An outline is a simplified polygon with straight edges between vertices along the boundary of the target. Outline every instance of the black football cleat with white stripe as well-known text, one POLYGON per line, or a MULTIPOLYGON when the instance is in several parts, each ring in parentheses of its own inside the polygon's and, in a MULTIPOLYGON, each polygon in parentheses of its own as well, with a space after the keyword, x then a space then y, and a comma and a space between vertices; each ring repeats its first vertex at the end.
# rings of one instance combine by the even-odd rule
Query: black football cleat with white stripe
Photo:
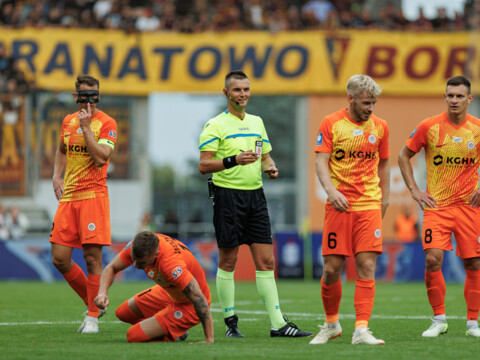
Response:
POLYGON ((238 315, 234 315, 224 319, 227 329, 225 335, 227 337, 239 338, 243 338, 245 337, 240 331, 237 326, 238 322, 238 315))
POLYGON ((313 336, 313 332, 306 332, 299 329, 294 323, 290 322, 289 323, 285 316, 284 318, 287 320, 287 324, 282 327, 283 328, 277 329, 271 329, 270 332, 270 336, 273 337, 308 337, 313 336))

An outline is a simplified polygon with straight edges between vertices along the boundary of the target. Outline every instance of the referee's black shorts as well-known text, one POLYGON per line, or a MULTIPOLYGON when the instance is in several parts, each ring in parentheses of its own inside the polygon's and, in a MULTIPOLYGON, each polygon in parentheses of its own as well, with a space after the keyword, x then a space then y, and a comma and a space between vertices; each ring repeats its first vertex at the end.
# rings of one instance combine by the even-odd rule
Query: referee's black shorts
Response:
POLYGON ((229 189, 215 186, 214 209, 214 217, 213 221, 216 233, 217 244, 219 248, 226 247, 237 247, 243 244, 250 245, 254 243, 268 244, 272 244, 271 226, 268 211, 266 199, 262 188, 255 190, 241 190, 229 189))

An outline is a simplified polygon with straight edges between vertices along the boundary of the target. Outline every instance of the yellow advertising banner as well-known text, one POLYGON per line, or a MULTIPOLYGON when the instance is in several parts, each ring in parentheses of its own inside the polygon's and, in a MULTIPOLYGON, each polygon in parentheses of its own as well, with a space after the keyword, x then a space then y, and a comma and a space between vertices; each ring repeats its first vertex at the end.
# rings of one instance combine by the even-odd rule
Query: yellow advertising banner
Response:
POLYGON ((346 81, 352 74, 365 73, 375 78, 384 89, 384 93, 396 95, 422 95, 437 94, 447 78, 457 75, 467 75, 475 84, 480 78, 480 33, 465 32, 445 33, 419 33, 375 31, 314 31, 279 33, 255 32, 204 33, 200 34, 155 33, 127 34, 120 31, 80 29, 43 29, 2 30, 0 40, 14 57, 22 59, 22 67, 34 77, 39 88, 63 91, 71 91, 77 74, 89 74, 99 78, 104 93, 144 96, 153 91, 217 92, 222 88, 225 74, 232 69, 243 69, 252 80, 252 88, 255 93, 274 94, 343 94, 346 81))
POLYGON ((26 156, 25 151, 26 147, 25 120, 25 98, 22 96, 0 95, 0 197, 7 196, 23 196, 26 192, 26 156))

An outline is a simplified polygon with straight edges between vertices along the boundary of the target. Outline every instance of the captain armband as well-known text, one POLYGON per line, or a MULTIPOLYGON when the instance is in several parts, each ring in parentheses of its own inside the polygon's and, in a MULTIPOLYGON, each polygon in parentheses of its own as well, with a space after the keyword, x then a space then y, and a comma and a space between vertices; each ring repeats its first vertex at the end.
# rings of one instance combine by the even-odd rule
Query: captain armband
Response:
POLYGON ((115 146, 115 143, 112 141, 108 139, 99 139, 98 142, 98 144, 104 144, 111 147, 113 150, 115 146))
POLYGON ((223 158, 223 164, 226 170, 227 169, 228 169, 238 165, 237 161, 236 160, 236 155, 234 155, 227 157, 223 158))

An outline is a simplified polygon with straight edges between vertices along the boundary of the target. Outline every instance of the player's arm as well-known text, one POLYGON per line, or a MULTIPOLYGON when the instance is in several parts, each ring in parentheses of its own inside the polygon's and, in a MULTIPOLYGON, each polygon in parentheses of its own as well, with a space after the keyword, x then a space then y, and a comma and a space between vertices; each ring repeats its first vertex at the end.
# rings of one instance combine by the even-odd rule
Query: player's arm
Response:
POLYGON ((261 167, 263 172, 267 174, 269 178, 270 179, 274 179, 278 178, 279 173, 274 161, 270 155, 270 153, 264 153, 266 154, 262 154, 261 167))
POLYGON ((317 176, 320 182, 327 194, 329 200, 335 210, 340 211, 347 211, 349 204, 347 199, 341 192, 337 190, 332 181, 330 175, 330 171, 328 163, 331 153, 318 152, 316 155, 316 170, 317 176))
POLYGON ((208 302, 201 290, 199 285, 194 276, 192 279, 183 291, 183 294, 191 301, 200 320, 202 324, 205 336, 205 341, 201 342, 214 343, 214 336, 213 323, 208 302))
POLYGON ((399 155, 398 159, 398 163, 405 183, 410 192, 413 199, 418 202, 423 211, 424 207, 424 203, 430 207, 435 208, 437 203, 436 199, 425 191, 421 191, 418 186, 414 178, 413 169, 411 162, 411 158, 417 154, 408 148, 405 144, 399 155))
MULTIPOLYGON (((221 171, 226 169, 224 163, 224 159, 212 159, 216 153, 215 151, 201 151, 200 154, 199 166, 199 170, 202 174, 213 173, 221 171)), ((232 155, 230 160, 234 166, 239 165, 247 165, 252 163, 257 160, 257 154, 251 150, 247 150, 249 151, 244 151, 239 154, 234 156, 232 155)))
POLYGON ((380 159, 378 166, 378 174, 380 181, 379 185, 382 191, 382 218, 384 216, 389 203, 390 185, 390 163, 389 159, 380 159))
POLYGON ((129 265, 124 264, 120 258, 120 254, 117 254, 113 260, 106 266, 102 273, 100 280, 100 284, 98 294, 94 300, 96 306, 101 309, 105 309, 109 304, 109 300, 107 295, 108 291, 114 280, 116 274, 121 271, 128 267, 129 265))
POLYGON ((63 176, 66 166, 66 146, 64 142, 60 142, 55 155, 54 171, 52 179, 53 187, 55 196, 59 201, 62 197, 64 192, 63 183, 63 176))
POLYGON ((90 127, 92 116, 90 105, 88 102, 87 106, 87 110, 83 109, 78 114, 80 124, 89 154, 93 160, 96 167, 101 167, 106 164, 110 157, 113 151, 113 147, 104 144, 100 144, 96 141, 95 136, 93 132, 90 127))
POLYGON ((480 189, 476 189, 472 194, 469 199, 469 205, 475 208, 478 207, 480 207, 480 189))

